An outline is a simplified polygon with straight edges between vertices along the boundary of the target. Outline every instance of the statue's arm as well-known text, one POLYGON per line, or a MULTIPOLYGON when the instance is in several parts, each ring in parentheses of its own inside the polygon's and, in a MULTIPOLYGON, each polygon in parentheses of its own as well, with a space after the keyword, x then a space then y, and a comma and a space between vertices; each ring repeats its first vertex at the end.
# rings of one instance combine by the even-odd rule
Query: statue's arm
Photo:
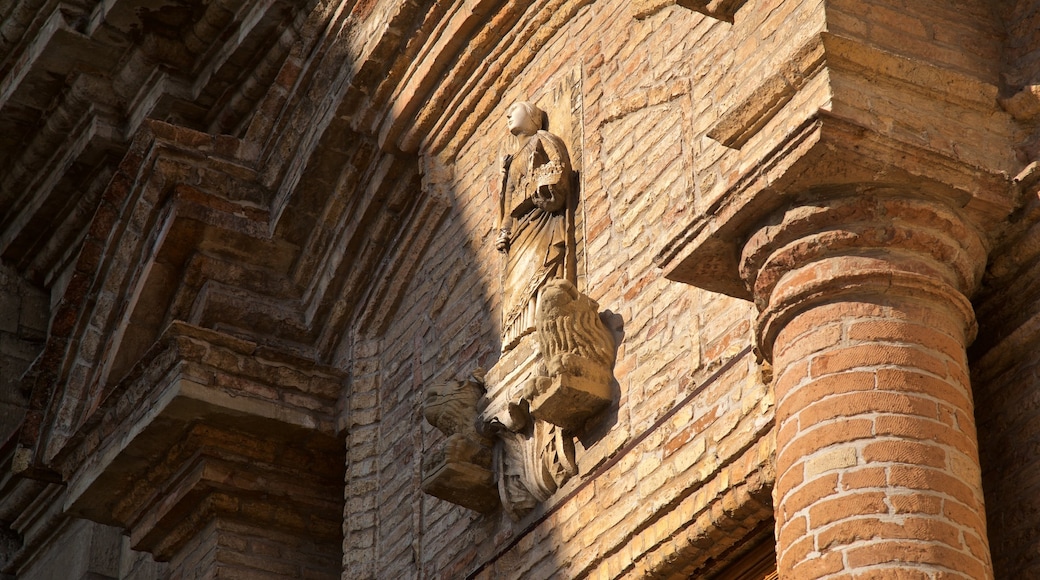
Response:
POLYGON ((512 160, 512 156, 508 154, 501 156, 499 165, 500 179, 500 184, 498 200, 499 211, 497 227, 496 249, 500 252, 508 252, 511 233, 510 215, 506 206, 509 167, 512 160))
POLYGON ((545 131, 540 131, 538 135, 541 147, 545 153, 547 161, 538 166, 533 168, 533 176, 536 186, 533 200, 536 205, 546 211, 555 212, 565 207, 569 190, 571 167, 566 148, 558 137, 545 131))

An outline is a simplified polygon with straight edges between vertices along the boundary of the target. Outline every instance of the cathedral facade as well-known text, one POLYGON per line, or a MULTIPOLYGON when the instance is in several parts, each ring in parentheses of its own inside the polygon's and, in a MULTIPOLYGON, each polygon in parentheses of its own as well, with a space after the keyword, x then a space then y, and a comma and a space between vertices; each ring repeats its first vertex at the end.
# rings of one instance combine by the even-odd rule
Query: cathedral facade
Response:
POLYGON ((1011 579, 1040 576, 1040 366, 1040 81, 1040 2, 1033 0, 11 0, 0 5, 0 575, 13 579, 394 578, 1011 579))

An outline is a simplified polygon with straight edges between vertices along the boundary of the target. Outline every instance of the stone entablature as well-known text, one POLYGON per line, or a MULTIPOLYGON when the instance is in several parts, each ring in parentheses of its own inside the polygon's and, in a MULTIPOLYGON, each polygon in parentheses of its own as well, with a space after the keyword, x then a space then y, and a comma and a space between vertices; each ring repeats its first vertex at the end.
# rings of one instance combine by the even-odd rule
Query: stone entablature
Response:
POLYGON ((1020 201, 1010 178, 1018 164, 1008 147, 1016 130, 997 102, 998 88, 983 70, 968 72, 931 64, 926 55, 899 54, 834 27, 794 52, 794 58, 721 118, 705 135, 721 145, 754 157, 745 170, 657 257, 669 278, 752 300, 760 312, 756 333, 757 350, 775 366, 777 406, 777 554, 780 579, 815 578, 877 565, 887 570, 955 570, 970 578, 993 578, 966 351, 978 328, 969 298, 978 289, 995 232, 1020 201), (967 143, 951 133, 929 137, 927 130, 942 133, 944 123, 984 117, 986 132, 967 143), (757 137, 782 123, 794 128, 768 148, 754 149, 757 137), (887 524, 893 518, 906 522, 929 521, 929 527, 910 538, 887 524), (879 526, 867 539, 853 532, 869 522, 879 526), (941 502, 941 510, 928 507, 918 497, 941 502), (897 130, 901 126, 921 126, 922 132, 897 130))
POLYGON ((203 563, 196 562, 190 552, 209 541, 206 536, 264 536, 267 530, 310 539, 311 563, 286 555, 283 566, 297 566, 295 574, 337 577, 340 528, 341 447, 334 431, 334 409, 343 378, 341 372, 206 329, 176 323, 169 327, 157 344, 121 384, 55 460, 68 484, 65 501, 69 514, 126 529, 132 548, 149 552, 159 561, 190 562, 211 574, 229 573, 240 565, 234 546, 219 550, 203 563))

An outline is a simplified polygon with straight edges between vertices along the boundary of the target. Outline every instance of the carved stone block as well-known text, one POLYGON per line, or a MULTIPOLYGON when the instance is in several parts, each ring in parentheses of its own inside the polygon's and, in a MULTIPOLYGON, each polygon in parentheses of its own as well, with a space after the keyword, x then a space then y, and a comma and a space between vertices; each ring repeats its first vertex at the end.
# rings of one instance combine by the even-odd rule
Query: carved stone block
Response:
POLYGON ((498 508, 500 502, 493 472, 490 468, 490 449, 480 445, 475 445, 473 441, 462 435, 452 435, 423 460, 423 475, 421 487, 425 493, 482 513, 488 513, 498 508), (487 466, 481 465, 486 462, 487 466))
POLYGON ((482 513, 493 511, 499 506, 498 492, 492 467, 492 455, 491 442, 476 430, 477 406, 484 392, 484 388, 479 376, 475 376, 471 379, 434 385, 425 393, 423 413, 428 422, 448 437, 431 449, 423 459, 423 475, 421 487, 428 494, 482 513))
POLYGON ((569 281, 560 279, 548 282, 540 294, 538 312, 538 336, 547 376, 530 381, 525 389, 525 398, 529 400, 532 415, 538 419, 552 423, 566 429, 577 430, 590 418, 604 410, 613 400, 611 388, 614 347, 613 337, 599 318, 597 303, 577 290, 569 281))

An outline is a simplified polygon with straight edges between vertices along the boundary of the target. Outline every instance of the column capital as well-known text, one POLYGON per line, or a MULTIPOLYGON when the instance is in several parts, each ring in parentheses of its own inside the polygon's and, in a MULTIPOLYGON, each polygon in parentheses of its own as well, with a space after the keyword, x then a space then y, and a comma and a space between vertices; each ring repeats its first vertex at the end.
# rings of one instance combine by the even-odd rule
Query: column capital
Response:
POLYGON ((738 269, 747 289, 761 312, 757 336, 761 353, 769 359, 777 333, 799 312, 827 302, 865 295, 876 297, 926 297, 948 305, 964 322, 965 337, 970 343, 975 333, 975 319, 968 297, 977 288, 984 270, 987 251, 983 234, 948 205, 899 188, 869 184, 814 189, 794 197, 789 205, 774 212, 748 238, 741 251, 738 269))
POLYGON ((987 236, 995 236, 1019 202, 1021 193, 1011 178, 1022 170, 1022 161, 1014 156, 1015 122, 997 103, 998 89, 985 75, 971 74, 932 62, 928 53, 914 53, 923 43, 896 53, 896 47, 882 48, 830 21, 830 13, 821 17, 830 27, 811 37, 779 63, 774 74, 721 114, 703 134, 704 166, 697 168, 696 210, 687 225, 654 258, 669 279, 748 300, 753 296, 743 282, 739 262, 744 243, 770 216, 792 205, 794 195, 868 185, 880 188, 894 185, 906 193, 954 208, 964 221, 987 236), (973 119, 986 119, 984 132, 974 139, 973 119), (877 103, 892 104, 881 114, 877 103))

